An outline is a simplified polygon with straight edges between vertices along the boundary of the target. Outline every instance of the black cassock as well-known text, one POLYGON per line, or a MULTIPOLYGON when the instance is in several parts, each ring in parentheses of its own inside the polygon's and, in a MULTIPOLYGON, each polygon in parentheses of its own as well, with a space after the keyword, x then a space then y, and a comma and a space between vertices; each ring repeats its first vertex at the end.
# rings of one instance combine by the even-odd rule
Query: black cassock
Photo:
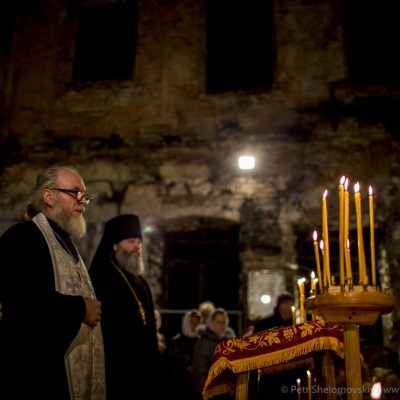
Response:
POLYGON ((92 264, 89 270, 96 294, 102 305, 101 321, 105 352, 105 359, 107 394, 107 400, 119 400, 131 398, 156 399, 163 389, 163 374, 161 370, 160 357, 157 342, 153 300, 150 288, 146 280, 142 277, 127 273, 120 268, 107 257, 103 262, 97 261, 92 264), (144 314, 140 309, 141 304, 144 314))
MULTIPOLYGON (((32 398, 64 400, 70 398, 67 377, 64 364, 64 355, 78 331, 85 316, 85 305, 82 297, 65 295, 56 292, 53 269, 50 254, 44 237, 32 220, 15 224, 0 237, 0 300, 3 306, 3 317, 0 323, 0 399, 27 399, 32 398)), ((60 230, 56 230, 60 235, 64 233, 60 230)), ((55 229, 55 224, 50 224, 55 229)))

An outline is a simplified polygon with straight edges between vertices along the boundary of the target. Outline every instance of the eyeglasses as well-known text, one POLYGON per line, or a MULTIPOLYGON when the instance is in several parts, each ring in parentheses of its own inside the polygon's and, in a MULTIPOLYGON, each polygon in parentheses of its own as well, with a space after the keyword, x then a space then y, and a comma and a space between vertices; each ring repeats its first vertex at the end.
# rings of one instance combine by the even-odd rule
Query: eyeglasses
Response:
POLYGON ((72 189, 52 188, 47 188, 50 190, 56 190, 67 194, 74 198, 78 201, 82 201, 82 198, 87 206, 91 201, 94 200, 94 196, 85 193, 78 190, 72 189))

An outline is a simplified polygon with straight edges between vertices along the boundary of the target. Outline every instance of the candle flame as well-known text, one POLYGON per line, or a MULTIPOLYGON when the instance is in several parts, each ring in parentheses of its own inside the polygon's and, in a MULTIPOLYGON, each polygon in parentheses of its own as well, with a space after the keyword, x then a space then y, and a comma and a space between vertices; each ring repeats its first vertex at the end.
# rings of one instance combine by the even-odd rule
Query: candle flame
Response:
POLYGON ((340 180, 340 183, 342 186, 345 182, 347 178, 344 176, 342 176, 340 180))
POLYGON ((291 310, 293 313, 296 309, 296 308, 293 304, 293 306, 291 306, 291 310))
POLYGON ((306 370, 308 371, 306 372, 308 377, 312 376, 311 375, 311 374, 310 370, 306 370))
POLYGON ((311 271, 310 277, 312 277, 310 278, 314 280, 316 276, 315 277, 315 272, 313 271, 311 271))
POLYGON ((360 191, 360 186, 359 182, 356 182, 354 186, 354 192, 357 193, 360 191))
POLYGON ((373 195, 373 191, 372 186, 369 186, 369 195, 372 196, 373 195))
POLYGON ((349 180, 347 177, 344 184, 344 188, 346 192, 348 190, 349 180))
POLYGON ((324 243, 322 239, 320 241, 320 248, 323 252, 324 247, 324 243))
POLYGON ((297 378, 297 384, 301 385, 300 384, 301 382, 300 378, 297 378))
POLYGON ((297 282, 299 286, 300 285, 304 284, 304 283, 306 279, 303 277, 301 278, 299 278, 297 282))
POLYGON ((350 242, 348 238, 346 242, 347 249, 350 249, 350 242))
POLYGON ((328 190, 326 188, 323 194, 323 197, 326 198, 328 194, 328 190))
POLYGON ((317 241, 317 237, 319 236, 317 236, 317 232, 318 231, 314 230, 313 235, 313 240, 316 241, 317 241))
POLYGON ((371 399, 380 399, 382 394, 382 386, 381 382, 375 382, 372 387, 371 390, 371 399))

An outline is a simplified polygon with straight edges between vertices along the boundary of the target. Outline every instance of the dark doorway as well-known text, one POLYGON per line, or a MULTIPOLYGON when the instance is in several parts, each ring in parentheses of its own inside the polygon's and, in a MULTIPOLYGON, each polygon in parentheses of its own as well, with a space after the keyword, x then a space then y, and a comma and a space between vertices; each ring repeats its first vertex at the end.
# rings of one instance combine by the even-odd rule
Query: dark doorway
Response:
POLYGON ((136 0, 129 0, 124 2, 88 6, 79 8, 78 17, 78 29, 74 75, 74 82, 85 82, 105 80, 118 80, 131 79, 135 60, 136 42, 137 4, 136 0))
POLYGON ((243 296, 240 281, 241 266, 239 256, 239 226, 229 221, 219 219, 199 217, 190 217, 168 222, 169 226, 164 232, 164 256, 162 304, 165 309, 163 317, 166 336, 180 331, 181 318, 185 310, 198 307, 200 302, 207 300, 212 301, 216 306, 225 308, 229 315, 230 325, 237 333, 241 333, 243 304, 241 304, 243 296))

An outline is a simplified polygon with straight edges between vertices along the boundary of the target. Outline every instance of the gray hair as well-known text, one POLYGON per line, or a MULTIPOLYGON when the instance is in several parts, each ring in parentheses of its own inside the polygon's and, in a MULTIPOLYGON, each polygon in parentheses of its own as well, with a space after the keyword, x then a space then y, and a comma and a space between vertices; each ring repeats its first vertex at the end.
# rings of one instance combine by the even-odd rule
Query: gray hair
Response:
POLYGON ((31 193, 29 202, 27 208, 27 212, 29 217, 34 217, 38 213, 45 209, 46 205, 43 199, 43 190, 51 187, 55 186, 57 182, 59 171, 67 171, 80 176, 77 170, 71 167, 65 166, 53 166, 46 169, 40 173, 37 177, 35 187, 31 193))

